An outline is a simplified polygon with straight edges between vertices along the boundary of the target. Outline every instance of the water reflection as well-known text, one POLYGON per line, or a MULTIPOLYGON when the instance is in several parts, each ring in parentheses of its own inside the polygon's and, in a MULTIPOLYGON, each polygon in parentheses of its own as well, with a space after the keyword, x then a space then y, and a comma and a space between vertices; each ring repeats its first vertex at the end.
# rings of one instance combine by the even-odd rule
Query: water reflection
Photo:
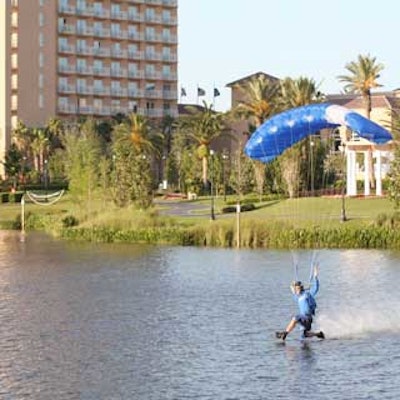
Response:
POLYGON ((213 399, 308 398, 358 399, 366 392, 373 398, 379 398, 382 390, 386 399, 396 399, 400 394, 391 377, 400 367, 397 345, 399 328, 398 299, 395 282, 400 278, 399 255, 392 252, 360 251, 326 251, 320 253, 321 281, 317 323, 327 332, 328 341, 300 341, 294 332, 283 345, 274 338, 274 332, 286 324, 295 307, 288 288, 293 273, 291 253, 281 251, 208 249, 74 243, 55 241, 43 235, 29 235, 23 244, 15 233, 0 233, 0 398, 67 399, 177 399, 188 398, 213 399), (370 329, 379 326, 379 332, 370 329))

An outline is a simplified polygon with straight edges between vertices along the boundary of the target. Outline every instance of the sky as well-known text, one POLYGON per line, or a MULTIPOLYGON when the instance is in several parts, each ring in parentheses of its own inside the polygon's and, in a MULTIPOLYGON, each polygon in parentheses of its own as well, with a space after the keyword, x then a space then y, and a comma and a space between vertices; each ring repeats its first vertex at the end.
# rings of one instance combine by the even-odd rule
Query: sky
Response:
POLYGON ((336 78, 347 73, 345 67, 347 63, 357 60, 358 55, 369 55, 385 66, 378 81, 382 86, 378 91, 389 91, 400 87, 400 53, 399 49, 400 33, 399 13, 400 5, 397 0, 368 1, 364 0, 178 0, 178 89, 184 88, 187 95, 179 99, 180 103, 201 104, 204 99, 208 104, 213 103, 216 110, 225 111, 231 107, 231 91, 226 84, 260 71, 281 78, 290 77, 294 79, 304 76, 315 80, 324 94, 342 93, 344 85, 336 78), (204 97, 197 98, 197 86, 207 92, 204 97), (220 95, 213 100, 213 87, 219 89, 220 95))

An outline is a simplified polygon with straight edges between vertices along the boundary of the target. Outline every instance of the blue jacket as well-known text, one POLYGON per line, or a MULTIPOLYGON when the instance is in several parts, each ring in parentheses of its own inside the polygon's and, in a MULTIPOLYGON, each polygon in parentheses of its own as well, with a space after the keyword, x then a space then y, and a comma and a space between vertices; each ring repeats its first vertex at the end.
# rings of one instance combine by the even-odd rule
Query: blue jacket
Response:
POLYGON ((311 296, 312 297, 311 302, 313 299, 315 304, 315 300, 314 297, 317 293, 319 289, 319 281, 317 277, 314 277, 310 283, 310 288, 302 291, 302 292, 298 295, 294 293, 294 300, 297 302, 299 309, 300 314, 305 316, 308 315, 308 316, 313 315, 313 311, 310 306, 310 302, 309 297, 311 296))

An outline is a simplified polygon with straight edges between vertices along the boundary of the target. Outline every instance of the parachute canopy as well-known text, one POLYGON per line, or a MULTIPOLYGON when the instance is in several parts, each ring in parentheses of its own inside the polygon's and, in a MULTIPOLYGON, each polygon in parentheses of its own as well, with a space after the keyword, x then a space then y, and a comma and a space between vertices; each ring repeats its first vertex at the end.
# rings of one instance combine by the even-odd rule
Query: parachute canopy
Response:
POLYGON ((251 158, 263 162, 269 162, 273 160, 291 146, 307 136, 313 134, 322 129, 331 128, 335 128, 343 125, 350 129, 361 137, 375 143, 382 144, 392 139, 390 132, 374 122, 351 110, 344 107, 328 103, 318 103, 291 109, 276 115, 264 122, 253 134, 247 143, 244 150, 247 155, 251 158))

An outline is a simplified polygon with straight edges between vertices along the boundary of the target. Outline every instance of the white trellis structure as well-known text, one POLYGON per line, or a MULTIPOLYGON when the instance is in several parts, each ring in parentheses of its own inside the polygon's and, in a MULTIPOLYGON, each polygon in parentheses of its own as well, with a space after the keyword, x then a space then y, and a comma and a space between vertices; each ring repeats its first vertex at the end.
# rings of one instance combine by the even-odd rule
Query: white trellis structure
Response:
POLYGON ((24 238, 25 232, 25 196, 36 205, 47 206, 54 204, 61 199, 65 191, 66 190, 61 190, 48 194, 38 194, 31 191, 26 191, 26 193, 22 196, 21 201, 21 232, 24 238))
POLYGON ((392 145, 389 143, 381 145, 375 144, 362 139, 347 142, 345 147, 346 161, 346 192, 347 196, 357 196, 357 181, 361 176, 364 181, 364 196, 371 196, 371 183, 370 178, 371 174, 370 167, 374 168, 375 186, 375 191, 374 195, 378 196, 382 196, 382 179, 385 178, 389 168, 389 162, 393 156, 392 155, 392 145), (357 154, 363 153, 363 165, 359 166, 357 162, 357 154))

